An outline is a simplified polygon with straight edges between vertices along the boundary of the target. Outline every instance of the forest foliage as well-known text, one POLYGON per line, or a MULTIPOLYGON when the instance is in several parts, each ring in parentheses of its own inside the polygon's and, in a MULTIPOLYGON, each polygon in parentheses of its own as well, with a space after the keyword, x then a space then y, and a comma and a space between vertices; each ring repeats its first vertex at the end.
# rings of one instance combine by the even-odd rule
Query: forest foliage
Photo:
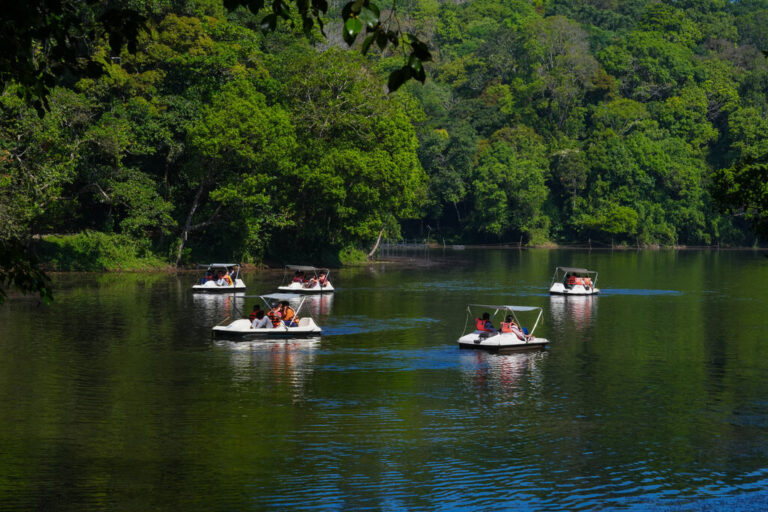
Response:
MULTIPOLYGON (((129 47, 99 36, 52 86, 42 107, 30 101, 24 82, 5 79, 0 97, 0 240, 30 240, 33 236, 68 246, 99 247, 111 241, 130 250, 130 257, 181 264, 208 259, 334 262, 340 255, 367 252, 379 238, 425 237, 451 242, 547 244, 589 241, 647 246, 696 245, 749 245, 766 232, 768 129, 768 0, 689 0, 666 2, 643 0, 472 0, 464 2, 413 0, 396 4, 399 29, 427 47, 431 62, 424 61, 426 84, 410 81, 390 94, 386 77, 414 61, 391 45, 379 45, 331 28, 358 16, 331 2, 324 36, 295 10, 263 32, 264 18, 243 7, 229 11, 220 0, 156 0, 137 3, 146 24, 129 47), (53 234, 87 237, 78 244, 53 234)), ((48 246, 40 256, 62 262, 48 246)), ((379 4, 382 20, 392 5, 379 4)))

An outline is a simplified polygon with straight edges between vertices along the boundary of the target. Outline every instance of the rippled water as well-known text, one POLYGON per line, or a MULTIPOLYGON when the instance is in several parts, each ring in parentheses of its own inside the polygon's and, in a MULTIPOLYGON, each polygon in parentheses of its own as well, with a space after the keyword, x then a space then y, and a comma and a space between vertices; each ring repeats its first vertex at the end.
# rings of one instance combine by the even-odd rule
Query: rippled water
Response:
MULTIPOLYGON (((307 306, 325 331, 321 338, 275 342, 212 342, 209 329, 241 304, 248 311, 255 300, 190 294, 190 275, 60 275, 55 304, 46 308, 31 300, 13 300, 0 308, 0 510, 273 510, 327 509, 490 510, 692 509, 763 510, 768 506, 768 262, 755 252, 459 251, 413 253, 425 266, 380 265, 331 273, 337 294, 310 298, 307 306), (536 333, 551 340, 548 351, 499 355, 457 349, 467 303, 542 305, 545 320, 536 333), (550 297, 546 291, 555 265, 585 266, 599 270, 600 297, 550 297)), ((246 275, 249 293, 270 292, 280 283, 280 271, 246 275)))

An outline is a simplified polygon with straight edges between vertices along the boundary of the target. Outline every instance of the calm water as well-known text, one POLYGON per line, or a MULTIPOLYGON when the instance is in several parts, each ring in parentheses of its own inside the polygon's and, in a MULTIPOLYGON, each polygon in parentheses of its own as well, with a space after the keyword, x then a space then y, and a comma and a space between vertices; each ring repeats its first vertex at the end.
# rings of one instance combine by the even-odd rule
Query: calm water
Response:
MULTIPOLYGON (((237 343, 211 342, 209 329, 233 308, 230 297, 192 296, 190 275, 57 275, 56 303, 46 309, 31 300, 13 300, 0 309, 0 510, 223 510, 370 509, 446 510, 559 509, 765 509, 768 505, 768 259, 754 252, 445 251, 413 254, 434 264, 424 269, 387 264, 332 273, 336 296, 314 297, 309 305, 326 334, 319 342, 237 343), (548 351, 501 356, 457 349, 469 302, 543 306, 544 322, 536 332, 552 341, 548 351), (556 264, 597 268, 602 295, 595 298, 550 298, 545 292, 556 264)), ((271 272, 244 276, 251 293, 273 292, 283 273, 271 272)))

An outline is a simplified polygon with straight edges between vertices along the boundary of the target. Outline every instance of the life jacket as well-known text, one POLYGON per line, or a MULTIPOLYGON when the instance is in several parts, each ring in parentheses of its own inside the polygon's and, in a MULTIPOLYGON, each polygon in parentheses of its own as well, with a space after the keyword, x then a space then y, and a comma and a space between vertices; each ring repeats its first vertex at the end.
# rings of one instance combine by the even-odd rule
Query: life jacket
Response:
POLYGON ((327 275, 322 277, 318 278, 319 283, 322 285, 326 285, 328 281, 327 275))
POLYGON ((289 322, 293 320, 295 317, 295 312, 291 307, 287 307, 284 311, 282 317, 285 322, 289 322))
POLYGON ((578 285, 582 285, 582 287, 585 283, 584 284, 584 279, 580 277, 577 277, 575 280, 575 284, 578 285))
POLYGON ((249 316, 249 320, 253 321, 257 316, 257 311, 252 311, 249 316))
POLYGON ((501 328, 501 332, 513 332, 513 328, 514 324, 513 322, 501 322, 500 326, 501 328))
POLYGON ((224 280, 228 285, 232 286, 233 284, 232 278, 227 274, 226 273, 223 277, 224 280))
POLYGON ((300 283, 304 281, 303 280, 301 276, 295 276, 292 281, 292 282, 296 282, 300 283))
POLYGON ((567 283, 570 285, 572 285, 576 284, 576 280, 575 276, 570 276, 568 279, 567 283))
POLYGON ((591 286, 592 284, 591 278, 587 278, 589 277, 585 278, 584 279, 584 285, 587 286, 591 286))
POLYGON ((485 332, 490 332, 490 331, 486 326, 486 322, 488 321, 480 318, 476 318, 475 320, 476 328, 477 330, 485 332))
POLYGON ((267 313, 267 315, 272 323, 273 327, 277 327, 281 325, 281 321, 280 314, 276 312, 272 311, 271 311, 267 313))

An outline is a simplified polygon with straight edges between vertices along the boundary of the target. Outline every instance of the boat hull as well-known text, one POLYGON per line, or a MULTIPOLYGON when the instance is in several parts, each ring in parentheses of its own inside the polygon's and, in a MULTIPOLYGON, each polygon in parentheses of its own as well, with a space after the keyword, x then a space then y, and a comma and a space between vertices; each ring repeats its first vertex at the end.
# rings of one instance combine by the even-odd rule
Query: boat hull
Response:
POLYGON ((498 333, 491 336, 487 336, 483 333, 477 331, 463 336, 457 341, 461 349, 477 349, 495 352, 503 352, 542 349, 549 343, 547 339, 543 338, 534 338, 530 340, 520 340, 515 334, 509 333, 498 333))
POLYGON ((593 287, 579 285, 575 285, 571 288, 568 288, 561 283, 556 283, 550 288, 549 293, 553 295, 578 296, 595 295, 599 294, 600 290, 593 287))
POLYGON ((226 326, 215 326, 212 330, 212 334, 215 339, 240 340, 269 339, 301 338, 306 337, 314 337, 318 336, 322 333, 322 329, 318 326, 310 318, 304 318, 298 327, 287 327, 283 325, 276 328, 269 328, 253 329, 251 322, 247 319, 238 319, 226 326))
POLYGON ((195 293, 223 293, 242 292, 246 291, 246 286, 241 279, 237 279, 232 286, 222 286, 216 285, 215 281, 208 281, 204 284, 193 285, 191 290, 195 293))
POLYGON ((329 283, 321 287, 319 284, 314 287, 310 288, 305 288, 302 284, 298 283, 293 283, 289 285, 279 286, 277 290, 284 292, 307 294, 332 293, 335 291, 332 285, 329 283))

